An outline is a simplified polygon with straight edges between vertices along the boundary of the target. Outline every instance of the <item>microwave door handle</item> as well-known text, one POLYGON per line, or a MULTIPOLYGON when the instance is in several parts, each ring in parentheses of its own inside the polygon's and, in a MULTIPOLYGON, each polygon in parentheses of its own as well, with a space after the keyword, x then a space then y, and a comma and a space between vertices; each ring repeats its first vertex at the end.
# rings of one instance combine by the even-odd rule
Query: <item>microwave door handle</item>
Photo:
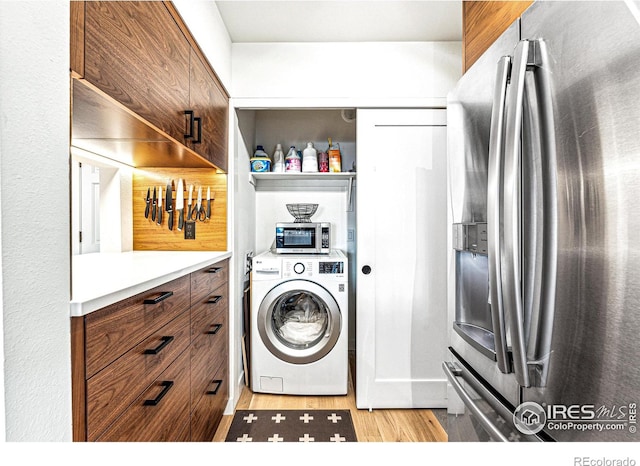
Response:
POLYGON ((454 365, 448 362, 443 362, 442 366, 445 373, 446 377, 471 413, 475 416, 492 440, 502 442, 508 442, 508 440, 505 436, 489 418, 480 408, 458 380, 458 376, 453 373, 458 372, 454 365))
POLYGON ((513 364, 517 382, 524 387, 531 387, 528 371, 525 343, 524 315, 521 278, 522 266, 521 255, 522 251, 521 230, 522 213, 521 208, 521 145, 525 81, 525 77, 529 60, 534 54, 532 49, 533 43, 527 40, 521 40, 516 47, 512 64, 511 83, 507 93, 506 108, 505 155, 504 170, 504 236, 502 260, 504 298, 503 302, 510 324, 513 364))
POLYGON ((506 373, 511 371, 508 355, 503 300, 501 258, 501 238, 503 234, 501 229, 503 206, 503 195, 502 191, 503 183, 505 102, 511 62, 511 57, 505 56, 498 61, 491 119, 488 171, 488 210, 487 214, 488 252, 489 286, 489 303, 491 307, 491 317, 494 336, 497 365, 501 372, 506 373))

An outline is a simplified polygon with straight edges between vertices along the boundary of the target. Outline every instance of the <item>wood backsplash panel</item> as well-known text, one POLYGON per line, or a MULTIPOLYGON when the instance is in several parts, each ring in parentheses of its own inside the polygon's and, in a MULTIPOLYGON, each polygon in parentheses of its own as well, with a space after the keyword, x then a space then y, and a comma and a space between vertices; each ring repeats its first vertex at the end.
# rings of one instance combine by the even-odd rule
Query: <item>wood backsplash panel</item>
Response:
POLYGON ((193 251, 227 250, 227 174, 219 174, 210 169, 187 169, 158 168, 154 169, 135 170, 133 177, 133 250, 155 250, 162 251, 166 250, 193 251), (196 236, 194 240, 184 238, 184 230, 178 231, 178 214, 175 209, 176 188, 181 177, 184 183, 185 219, 187 214, 188 184, 194 184, 193 199, 194 208, 197 198, 197 186, 203 186, 202 194, 203 204, 206 210, 206 195, 207 187, 211 187, 212 206, 210 219, 204 222, 196 221, 196 236), (162 226, 152 221, 150 213, 148 218, 144 217, 147 189, 151 187, 151 195, 154 187, 162 186, 163 194, 163 213, 162 226), (173 180, 174 218, 174 225, 173 230, 168 230, 168 214, 164 209, 165 191, 168 180, 173 180))
POLYGON ((463 72, 467 71, 472 65, 497 38, 531 5, 534 1, 463 1, 463 72))

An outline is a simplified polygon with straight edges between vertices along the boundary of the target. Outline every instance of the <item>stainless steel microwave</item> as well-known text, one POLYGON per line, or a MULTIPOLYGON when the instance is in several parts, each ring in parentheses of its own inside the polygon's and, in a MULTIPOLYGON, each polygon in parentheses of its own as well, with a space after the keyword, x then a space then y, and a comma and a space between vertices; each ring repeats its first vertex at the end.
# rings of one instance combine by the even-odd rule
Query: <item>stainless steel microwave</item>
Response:
POLYGON ((330 253, 331 229, 330 223, 276 223, 275 253, 282 253, 309 254, 326 254, 330 253))

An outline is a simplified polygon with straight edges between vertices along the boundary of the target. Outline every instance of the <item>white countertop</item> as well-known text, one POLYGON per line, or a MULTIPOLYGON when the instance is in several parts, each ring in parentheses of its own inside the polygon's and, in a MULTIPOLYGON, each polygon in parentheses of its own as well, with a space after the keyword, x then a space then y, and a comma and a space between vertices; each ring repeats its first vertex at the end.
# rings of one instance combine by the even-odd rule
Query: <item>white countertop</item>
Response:
POLYGON ((232 252, 224 251, 134 251, 123 253, 96 253, 72 256, 72 299, 70 303, 70 313, 72 317, 85 315, 91 312, 127 298, 230 257, 232 252))

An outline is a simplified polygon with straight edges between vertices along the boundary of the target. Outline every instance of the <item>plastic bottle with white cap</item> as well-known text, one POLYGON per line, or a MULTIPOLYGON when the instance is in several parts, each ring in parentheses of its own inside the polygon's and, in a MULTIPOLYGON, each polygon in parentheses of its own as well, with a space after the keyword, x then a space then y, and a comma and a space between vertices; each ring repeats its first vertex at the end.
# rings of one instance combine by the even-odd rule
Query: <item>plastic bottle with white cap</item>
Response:
POLYGON ((308 142, 306 147, 303 152, 302 167, 302 172, 318 172, 318 163, 317 152, 314 147, 312 142, 308 142))
POLYGON ((280 143, 278 143, 274 152, 273 157, 273 172, 281 173, 285 171, 284 152, 280 143))
POLYGON ((301 159, 296 150, 295 146, 291 146, 289 151, 285 159, 285 172, 301 172, 301 159))

